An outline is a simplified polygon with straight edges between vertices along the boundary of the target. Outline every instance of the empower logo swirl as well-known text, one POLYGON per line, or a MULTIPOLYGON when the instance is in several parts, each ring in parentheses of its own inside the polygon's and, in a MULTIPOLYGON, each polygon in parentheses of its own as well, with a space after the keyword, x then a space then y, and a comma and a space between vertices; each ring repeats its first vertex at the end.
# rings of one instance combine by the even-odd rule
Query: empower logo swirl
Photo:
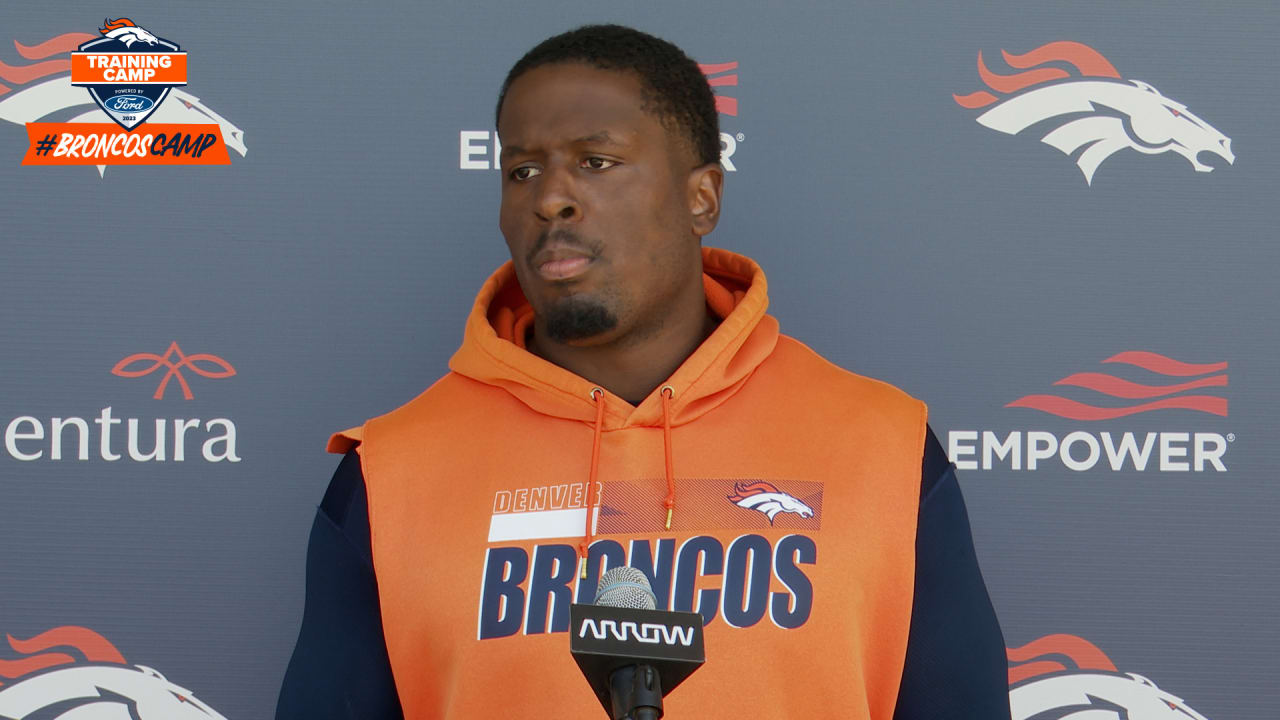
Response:
POLYGON ((153 396, 156 399, 162 399, 170 380, 176 377, 186 400, 194 399, 191 389, 181 371, 184 366, 199 376, 218 379, 234 376, 237 371, 227 361, 215 355, 204 353, 185 355, 174 340, 162 356, 151 353, 136 353, 123 358, 110 371, 117 376, 132 378, 142 377, 164 368, 168 369, 161 379, 153 396), (199 363, 205 363, 207 367, 201 367, 199 363))
POLYGON ((1163 378, 1175 379, 1194 378, 1166 384, 1144 384, 1106 373, 1094 372, 1075 373, 1055 381, 1052 385, 1079 387, 1108 398, 1131 402, 1114 406, 1093 405, 1054 394, 1027 394, 1009 403, 1005 407, 1029 408, 1067 419, 1087 421, 1105 420, 1164 409, 1183 409, 1226 417, 1228 413, 1228 400, 1224 397, 1204 393, 1205 389, 1228 386, 1227 362, 1197 364, 1184 362, 1150 351, 1125 351, 1107 358, 1101 362, 1122 365, 1143 370, 1163 378))
MULTIPOLYGON (((713 89, 718 88, 738 85, 738 62, 732 61, 724 63, 699 64, 699 69, 707 77, 708 83, 713 89)), ((715 106, 718 113, 737 117, 738 113, 738 102, 737 98, 715 93, 715 106)))

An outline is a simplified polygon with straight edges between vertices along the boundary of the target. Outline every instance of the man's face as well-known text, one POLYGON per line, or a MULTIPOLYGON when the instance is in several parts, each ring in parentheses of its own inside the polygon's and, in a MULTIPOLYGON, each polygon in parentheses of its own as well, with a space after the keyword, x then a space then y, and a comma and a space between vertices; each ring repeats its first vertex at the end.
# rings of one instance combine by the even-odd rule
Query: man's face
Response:
POLYGON ((700 284, 701 268, 698 234, 694 229, 692 200, 697 196, 690 179, 696 163, 686 141, 644 109, 641 81, 632 73, 596 69, 576 62, 538 66, 519 77, 508 89, 499 120, 503 176, 500 227, 509 248, 520 285, 533 306, 539 327, 554 341, 585 345, 645 337, 659 330, 668 305, 691 282, 700 284))

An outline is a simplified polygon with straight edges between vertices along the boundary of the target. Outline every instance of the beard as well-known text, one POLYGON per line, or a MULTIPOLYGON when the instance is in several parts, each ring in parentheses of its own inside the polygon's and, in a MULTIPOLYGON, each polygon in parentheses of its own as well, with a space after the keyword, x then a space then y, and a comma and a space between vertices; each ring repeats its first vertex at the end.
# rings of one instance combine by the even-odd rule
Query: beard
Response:
POLYGON ((618 318, 611 310, 602 304, 583 297, 567 297, 556 302, 537 319, 544 326, 548 336, 553 340, 561 343, 587 339, 611 331, 618 326, 618 318))

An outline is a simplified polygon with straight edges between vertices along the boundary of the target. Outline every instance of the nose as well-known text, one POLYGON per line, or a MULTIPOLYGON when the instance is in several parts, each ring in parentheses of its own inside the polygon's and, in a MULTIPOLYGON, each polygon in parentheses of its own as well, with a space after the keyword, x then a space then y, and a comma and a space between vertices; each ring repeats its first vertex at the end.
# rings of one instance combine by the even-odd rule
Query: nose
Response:
POLYGON ((563 221, 577 219, 581 214, 581 209, 576 196, 572 174, 564 169, 549 167, 545 169, 538 185, 535 206, 535 214, 541 219, 546 221, 559 220, 563 221))

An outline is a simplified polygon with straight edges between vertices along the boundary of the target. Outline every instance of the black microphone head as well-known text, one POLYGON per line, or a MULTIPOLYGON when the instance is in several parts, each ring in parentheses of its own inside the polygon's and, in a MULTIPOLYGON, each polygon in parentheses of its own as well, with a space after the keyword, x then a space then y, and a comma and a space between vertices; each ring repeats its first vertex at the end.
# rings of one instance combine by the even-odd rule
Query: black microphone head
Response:
MULTIPOLYGON (((636 567, 613 567, 600 578, 595 604, 573 604, 570 608, 570 652, 610 718, 623 716, 614 701, 614 676, 620 669, 645 667, 647 671, 656 671, 657 677, 646 674, 644 686, 650 694, 665 695, 675 688, 705 661, 702 614, 694 612, 656 610, 657 601, 647 575, 636 567)), ((633 672, 632 678, 630 682, 640 675, 633 672)), ((631 688, 638 694, 637 685, 631 688)))
POLYGON ((641 571, 631 566, 620 566, 606 571, 601 578, 594 604, 599 606, 651 610, 656 609, 656 597, 647 576, 641 571))

